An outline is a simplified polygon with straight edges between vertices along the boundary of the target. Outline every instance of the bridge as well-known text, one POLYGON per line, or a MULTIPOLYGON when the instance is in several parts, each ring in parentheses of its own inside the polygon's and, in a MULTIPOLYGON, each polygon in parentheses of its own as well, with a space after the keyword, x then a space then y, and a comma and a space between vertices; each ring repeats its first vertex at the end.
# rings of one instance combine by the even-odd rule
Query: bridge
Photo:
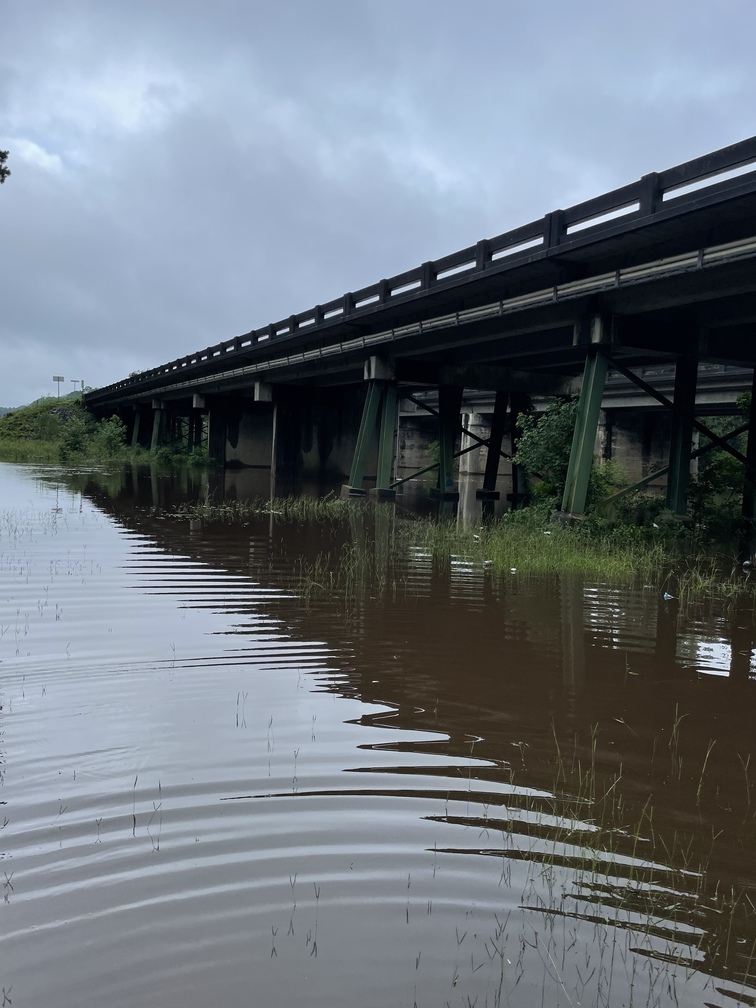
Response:
MULTIPOLYGON (((312 308, 89 393, 85 403, 98 414, 119 413, 129 424, 133 443, 155 446, 180 430, 196 445, 206 431, 211 456, 226 464, 265 465, 292 472, 326 472, 346 478, 345 492, 363 493, 370 473, 378 495, 389 496, 399 484, 393 469, 398 401, 432 389, 437 395, 439 496, 454 497, 454 460, 464 391, 488 392, 493 401, 481 497, 494 496, 504 436, 516 436, 515 418, 533 395, 554 395, 580 387, 580 406, 562 510, 576 515, 583 512, 607 375, 620 375, 670 414, 666 503, 676 514, 685 512, 694 431, 746 463, 746 513, 755 516, 756 436, 751 437, 747 459, 711 432, 695 413, 700 364, 754 371, 756 364, 756 136, 590 199, 312 308), (643 369, 674 366, 671 397, 643 376, 643 369)), ((756 414, 741 429, 756 430, 756 414)))

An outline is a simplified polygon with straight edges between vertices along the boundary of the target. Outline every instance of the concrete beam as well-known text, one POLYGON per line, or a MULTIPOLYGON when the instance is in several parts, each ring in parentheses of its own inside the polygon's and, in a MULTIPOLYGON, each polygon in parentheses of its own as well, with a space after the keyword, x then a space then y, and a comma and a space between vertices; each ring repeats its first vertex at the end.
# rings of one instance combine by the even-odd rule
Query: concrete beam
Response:
POLYGON ((458 365, 441 365, 431 362, 415 360, 396 360, 396 376, 399 381, 440 386, 460 387, 466 389, 475 389, 498 392, 520 392, 528 394, 561 395, 577 394, 580 388, 580 379, 547 372, 527 372, 501 366, 484 364, 458 365))
POLYGON ((611 344, 613 353, 621 349, 672 357, 693 352, 697 349, 697 338, 691 331, 691 325, 685 313, 679 313, 674 318, 661 320, 637 316, 613 316, 611 327, 611 344))
POLYGON ((390 358, 386 358, 377 356, 372 356, 364 363, 364 380, 376 380, 393 382, 396 378, 396 368, 395 361, 390 358))
POLYGON ((750 323, 743 325, 736 325, 718 329, 713 328, 704 331, 701 336, 700 342, 701 356, 705 355, 706 359, 721 363, 752 367, 756 366, 756 324, 750 323))

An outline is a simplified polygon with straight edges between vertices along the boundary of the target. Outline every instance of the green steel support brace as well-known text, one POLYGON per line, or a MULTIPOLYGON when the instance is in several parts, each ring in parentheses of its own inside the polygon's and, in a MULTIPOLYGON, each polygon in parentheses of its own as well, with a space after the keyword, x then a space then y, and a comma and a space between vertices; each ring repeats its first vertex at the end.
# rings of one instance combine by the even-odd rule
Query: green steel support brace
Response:
POLYGON ((439 386, 439 475, 438 490, 441 496, 450 499, 456 499, 453 465, 456 436, 460 428, 460 413, 463 391, 462 387, 452 386, 439 386))
POLYGON ((153 415, 153 425, 151 441, 151 453, 156 451, 163 437, 165 422, 165 410, 162 408, 155 408, 153 415))
POLYGON ((590 348, 586 361, 571 452, 562 505, 562 511, 578 515, 584 513, 593 458, 595 440, 607 369, 607 359, 598 346, 590 348))
POLYGON ((393 383, 385 383, 382 390, 381 403, 381 412, 376 481, 376 491, 388 492, 392 482, 392 466, 394 454, 394 446, 396 430, 397 406, 397 386, 393 383))
POLYGON ((674 515, 685 515, 687 511, 687 498, 690 479, 690 468, 698 363, 696 356, 688 355, 678 358, 676 366, 669 460, 669 472, 667 482, 666 506, 674 515))
POLYGON ((133 423, 131 443, 132 448, 137 448, 139 445, 140 423, 141 417, 141 411, 137 409, 134 414, 133 423))
MULTIPOLYGON (((756 371, 754 369, 748 423, 748 435, 744 476, 743 503, 742 512, 746 527, 749 540, 752 540, 754 530, 756 526, 756 371)), ((753 543, 749 541, 748 546, 748 554, 753 549, 753 543)))
MULTIPOLYGON (((510 409, 511 419, 511 442, 512 454, 515 455, 517 450, 517 441, 521 433, 521 429, 517 422, 520 415, 527 412, 530 406, 530 398, 525 394, 518 392, 511 395, 510 409)), ((511 503, 513 508, 517 509, 525 505, 530 498, 527 476, 523 466, 512 463, 512 486, 511 503)))
POLYGON ((488 443, 488 450, 482 488, 485 494, 495 494, 502 444, 505 428, 507 408, 509 399, 509 393, 501 390, 496 392, 490 432, 488 443))
POLYGON ((376 422, 383 391, 383 382, 376 380, 369 381, 354 453, 352 466, 349 477, 348 492, 356 494, 363 493, 364 472, 371 442, 375 432, 376 422))
POLYGON ((192 409, 189 422, 188 446, 190 450, 196 447, 200 447, 202 442, 203 422, 203 418, 202 413, 198 410, 192 409))

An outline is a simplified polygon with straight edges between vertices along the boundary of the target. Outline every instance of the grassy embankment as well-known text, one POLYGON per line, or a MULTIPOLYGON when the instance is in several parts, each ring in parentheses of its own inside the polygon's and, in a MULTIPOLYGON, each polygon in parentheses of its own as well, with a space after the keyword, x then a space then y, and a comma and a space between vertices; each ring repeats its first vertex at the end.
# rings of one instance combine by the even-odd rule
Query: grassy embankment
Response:
POLYGON ((161 447, 154 455, 141 448, 133 448, 126 443, 126 426, 117 416, 97 421, 85 408, 80 397, 73 394, 60 399, 50 398, 13 410, 0 418, 0 461, 44 463, 69 462, 135 462, 188 463, 207 464, 206 453, 197 451, 186 453, 169 446, 161 447))

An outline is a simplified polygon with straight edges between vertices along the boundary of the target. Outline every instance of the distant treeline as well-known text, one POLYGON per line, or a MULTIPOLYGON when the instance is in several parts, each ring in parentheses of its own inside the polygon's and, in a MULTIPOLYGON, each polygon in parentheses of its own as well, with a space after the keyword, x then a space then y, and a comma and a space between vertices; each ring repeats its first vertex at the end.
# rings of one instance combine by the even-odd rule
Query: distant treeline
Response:
POLYGON ((133 448, 127 444, 127 430, 122 420, 116 415, 99 421, 85 408, 80 394, 72 393, 59 398, 50 397, 20 408, 6 411, 0 417, 0 459, 7 461, 69 462, 74 461, 136 461, 145 460, 178 463, 206 463, 206 453, 196 449, 190 454, 165 446, 153 455, 142 448, 133 448))

